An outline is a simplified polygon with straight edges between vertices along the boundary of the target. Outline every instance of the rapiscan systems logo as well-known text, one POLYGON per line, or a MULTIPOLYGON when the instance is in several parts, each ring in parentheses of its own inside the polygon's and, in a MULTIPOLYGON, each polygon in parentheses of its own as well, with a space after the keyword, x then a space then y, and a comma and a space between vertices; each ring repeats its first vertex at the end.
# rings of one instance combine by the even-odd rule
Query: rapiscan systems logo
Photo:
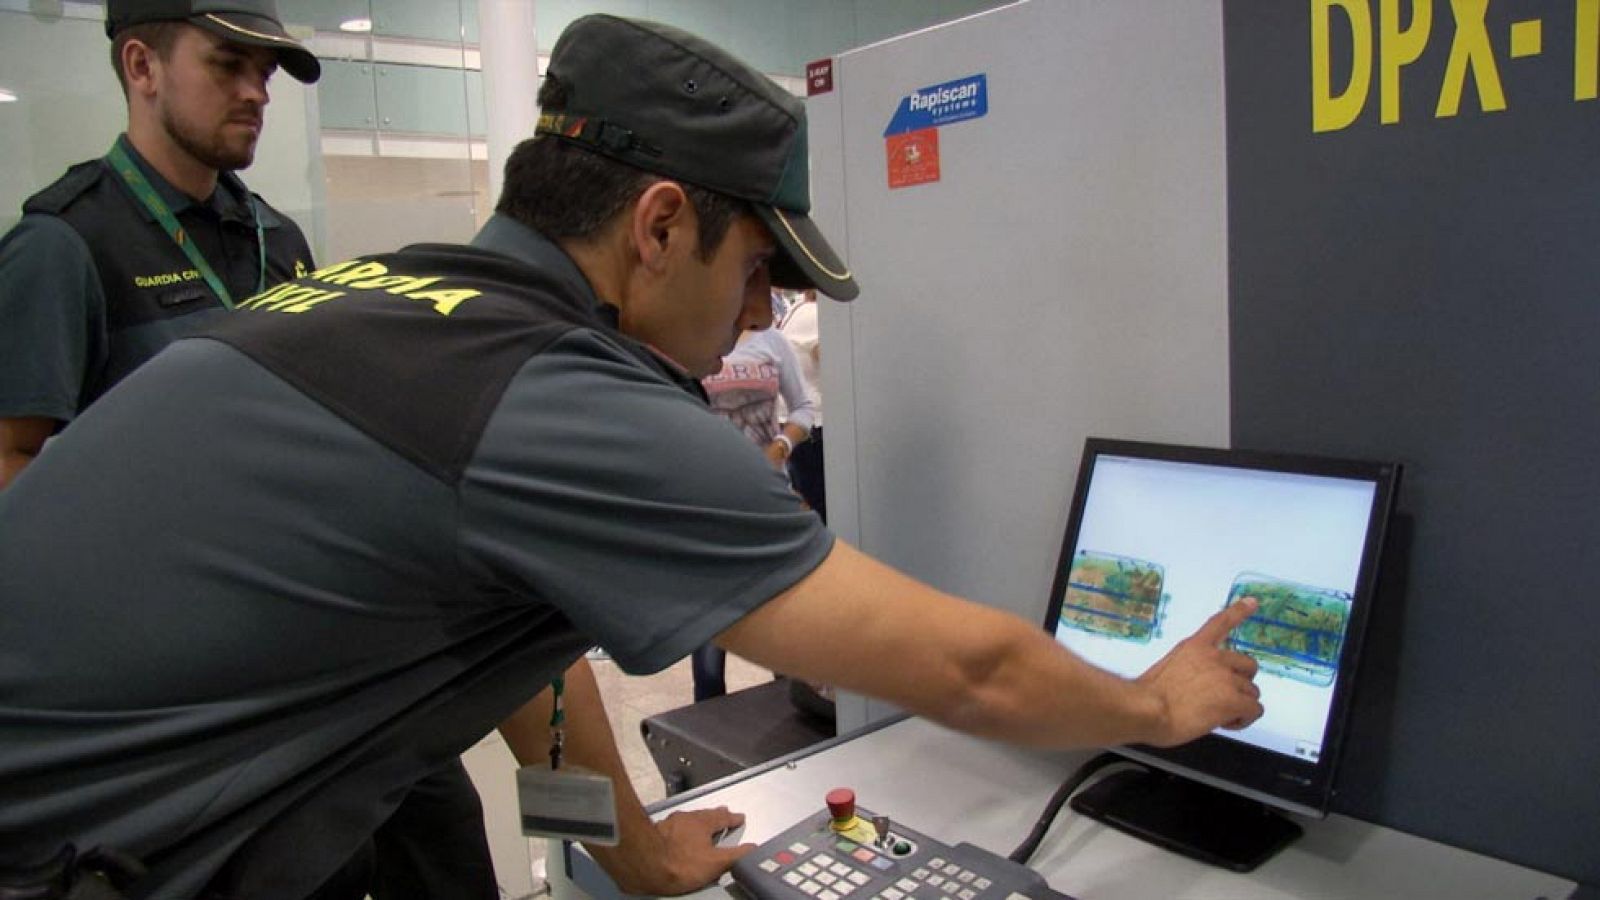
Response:
POLYGON ((1514 9, 1527 16, 1491 27, 1490 0, 1310 0, 1312 132, 1339 131, 1358 121, 1376 89, 1381 125, 1400 123, 1402 91, 1437 90, 1434 118, 1451 118, 1460 112, 1469 77, 1483 112, 1505 111, 1514 98, 1508 99, 1500 73, 1504 60, 1542 57, 1571 77, 1574 102, 1595 100, 1600 90, 1600 0, 1551 0, 1540 5, 1499 3, 1495 11, 1514 9), (1419 59, 1431 41, 1449 41, 1449 55, 1440 84, 1432 86, 1403 81, 1404 70, 1419 59), (1569 47, 1547 47, 1543 39, 1545 20, 1539 13, 1572 17, 1574 39, 1569 47), (1334 54, 1335 41, 1348 52, 1334 54))

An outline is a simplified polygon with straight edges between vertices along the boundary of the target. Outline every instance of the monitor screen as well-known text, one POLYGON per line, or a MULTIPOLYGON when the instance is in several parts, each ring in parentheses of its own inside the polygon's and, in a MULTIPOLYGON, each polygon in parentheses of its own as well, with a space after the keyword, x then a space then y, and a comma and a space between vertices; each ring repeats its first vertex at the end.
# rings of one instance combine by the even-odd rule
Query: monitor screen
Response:
POLYGON ((1087 442, 1045 625, 1061 644, 1103 669, 1131 678, 1142 673, 1221 608, 1242 597, 1255 597, 1259 608, 1225 644, 1256 659, 1264 716, 1241 731, 1220 731, 1179 748, 1127 747, 1118 751, 1159 768, 1277 806, 1316 816, 1326 812, 1359 646, 1398 473, 1397 465, 1226 450, 1091 439, 1087 442))

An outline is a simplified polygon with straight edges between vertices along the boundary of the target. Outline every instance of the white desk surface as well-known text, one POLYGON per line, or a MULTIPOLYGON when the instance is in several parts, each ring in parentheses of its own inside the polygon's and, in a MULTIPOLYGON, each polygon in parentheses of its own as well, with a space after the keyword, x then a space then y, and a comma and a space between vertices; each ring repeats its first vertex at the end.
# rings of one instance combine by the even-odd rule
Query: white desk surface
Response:
MULTIPOLYGON (((1181 857, 1087 819, 1064 807, 1030 863, 1055 889, 1083 900, 1174 898, 1204 900, 1378 900, 1383 897, 1410 900, 1562 900, 1573 895, 1575 882, 1339 815, 1319 821, 1300 819, 1305 835, 1252 873, 1238 874, 1181 857)), ((861 805, 950 845, 967 841, 1005 856, 1028 834, 1051 794, 1091 752, 1049 753, 1021 750, 961 735, 919 719, 907 719, 758 774, 732 776, 681 802, 684 809, 725 805, 746 815, 744 842, 761 843, 822 806, 828 789, 853 787, 861 805)), ((549 845, 551 888, 555 898, 616 895, 613 887, 582 868, 575 885, 564 877, 559 841, 549 845)), ((728 897, 725 883, 691 896, 719 900, 728 897)))

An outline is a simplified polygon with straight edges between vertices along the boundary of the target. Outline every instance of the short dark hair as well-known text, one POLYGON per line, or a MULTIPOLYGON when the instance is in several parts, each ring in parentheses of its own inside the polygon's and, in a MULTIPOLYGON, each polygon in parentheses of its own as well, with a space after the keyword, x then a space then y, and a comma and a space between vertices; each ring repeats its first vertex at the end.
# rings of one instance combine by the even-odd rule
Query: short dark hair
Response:
MULTIPOLYGON (((540 135, 520 142, 507 159, 503 189, 495 209, 552 240, 584 240, 594 235, 653 184, 666 179, 549 135, 540 135)), ((738 215, 755 215, 747 201, 679 181, 696 212, 698 224, 698 256, 709 260, 738 215)), ((565 107, 565 89, 556 79, 546 77, 537 98, 541 111, 557 111, 565 107)))
POLYGON ((130 40, 138 40, 148 46, 163 61, 168 60, 172 48, 183 29, 190 26, 181 21, 159 21, 133 25, 121 30, 113 37, 111 47, 111 63, 125 97, 128 92, 128 84, 121 57, 124 48, 130 40))

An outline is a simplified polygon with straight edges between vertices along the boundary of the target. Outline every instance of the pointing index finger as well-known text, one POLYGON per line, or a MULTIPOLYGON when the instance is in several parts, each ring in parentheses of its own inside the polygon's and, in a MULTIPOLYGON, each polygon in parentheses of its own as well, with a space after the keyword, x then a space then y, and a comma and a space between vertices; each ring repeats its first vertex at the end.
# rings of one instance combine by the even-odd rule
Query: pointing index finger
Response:
POLYGON ((1227 635, 1254 614, 1258 607, 1256 598, 1246 596, 1216 613, 1200 628, 1196 635, 1200 640, 1213 645, 1219 645, 1226 639, 1227 635))

